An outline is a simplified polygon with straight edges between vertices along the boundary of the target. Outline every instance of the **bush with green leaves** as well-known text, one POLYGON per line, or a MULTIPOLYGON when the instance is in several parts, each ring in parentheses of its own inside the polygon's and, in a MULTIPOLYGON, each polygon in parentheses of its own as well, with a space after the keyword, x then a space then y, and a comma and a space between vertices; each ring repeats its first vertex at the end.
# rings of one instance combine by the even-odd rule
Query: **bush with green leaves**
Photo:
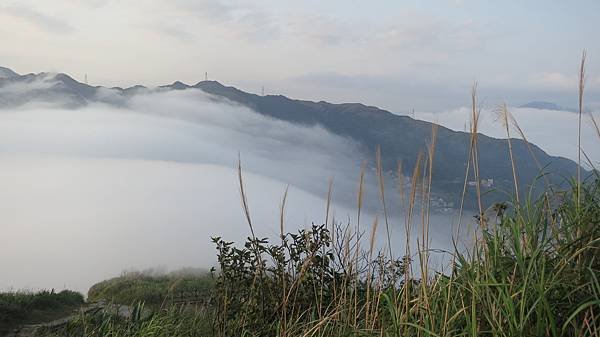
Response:
POLYGON ((369 306, 367 293, 371 292, 371 301, 376 290, 392 289, 401 284, 405 271, 406 259, 392 260, 380 254, 374 259, 368 259, 354 248, 351 238, 357 234, 351 234, 348 227, 334 226, 336 236, 324 225, 314 225, 309 229, 304 229, 281 236, 279 243, 271 243, 265 238, 248 238, 243 248, 239 248, 219 237, 212 238, 216 245, 219 270, 216 280, 213 302, 216 313, 216 331, 225 337, 244 333, 259 336, 273 335, 286 330, 290 326, 300 326, 328 316, 347 305, 346 319, 358 314, 359 307, 369 306))

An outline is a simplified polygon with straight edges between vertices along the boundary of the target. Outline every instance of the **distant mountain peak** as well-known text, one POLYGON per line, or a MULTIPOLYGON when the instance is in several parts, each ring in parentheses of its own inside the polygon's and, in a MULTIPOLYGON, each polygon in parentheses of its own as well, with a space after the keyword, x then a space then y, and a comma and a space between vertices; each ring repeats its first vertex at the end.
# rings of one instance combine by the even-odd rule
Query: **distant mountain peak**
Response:
POLYGON ((8 68, 4 67, 0 67, 0 79, 3 78, 8 78, 21 76, 19 74, 8 68))
POLYGON ((193 87, 198 88, 227 88, 236 89, 233 87, 228 87, 224 85, 217 81, 213 80, 204 80, 195 84, 193 87))
POLYGON ((176 81, 169 85, 165 85, 159 87, 161 88, 175 90, 182 90, 190 88, 190 86, 180 81, 176 81))
POLYGON ((76 82, 78 82, 70 76, 64 73, 59 73, 55 74, 55 79, 63 81, 76 82))
POLYGON ((176 81, 173 83, 169 85, 161 86, 162 87, 167 87, 175 89, 200 88, 206 87, 221 88, 227 88, 236 89, 233 87, 228 87, 215 80, 202 80, 193 85, 189 85, 180 81, 176 81))
POLYGON ((532 101, 527 103, 520 106, 518 107, 521 108, 528 108, 545 110, 564 111, 573 111, 573 109, 565 108, 551 102, 541 101, 532 101))

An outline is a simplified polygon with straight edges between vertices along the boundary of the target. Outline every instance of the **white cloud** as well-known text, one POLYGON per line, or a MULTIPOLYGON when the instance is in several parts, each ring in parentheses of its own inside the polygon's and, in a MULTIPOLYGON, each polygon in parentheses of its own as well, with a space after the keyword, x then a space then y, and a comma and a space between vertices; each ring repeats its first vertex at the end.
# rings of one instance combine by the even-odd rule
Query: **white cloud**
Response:
POLYGON ((74 29, 67 21, 64 17, 61 18, 41 12, 31 6, 13 5, 0 7, 0 11, 12 16, 22 19, 44 31, 63 34, 72 32, 74 29))

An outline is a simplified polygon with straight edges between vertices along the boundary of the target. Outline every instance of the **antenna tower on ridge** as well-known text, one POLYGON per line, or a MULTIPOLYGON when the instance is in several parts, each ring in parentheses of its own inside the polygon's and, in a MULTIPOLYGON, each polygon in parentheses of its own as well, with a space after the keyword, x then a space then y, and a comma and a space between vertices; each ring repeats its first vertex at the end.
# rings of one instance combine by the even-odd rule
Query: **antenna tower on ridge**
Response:
POLYGON ((209 73, 205 72, 205 81, 208 81, 208 74, 209 73))

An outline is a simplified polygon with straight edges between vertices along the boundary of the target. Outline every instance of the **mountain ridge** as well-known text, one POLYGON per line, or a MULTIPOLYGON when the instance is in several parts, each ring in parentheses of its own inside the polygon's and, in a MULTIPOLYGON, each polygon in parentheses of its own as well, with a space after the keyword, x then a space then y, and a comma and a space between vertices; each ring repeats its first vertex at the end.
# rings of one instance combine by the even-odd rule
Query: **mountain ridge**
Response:
POLYGON ((8 78, 13 77, 20 76, 19 74, 8 68, 0 66, 0 78, 8 78))

